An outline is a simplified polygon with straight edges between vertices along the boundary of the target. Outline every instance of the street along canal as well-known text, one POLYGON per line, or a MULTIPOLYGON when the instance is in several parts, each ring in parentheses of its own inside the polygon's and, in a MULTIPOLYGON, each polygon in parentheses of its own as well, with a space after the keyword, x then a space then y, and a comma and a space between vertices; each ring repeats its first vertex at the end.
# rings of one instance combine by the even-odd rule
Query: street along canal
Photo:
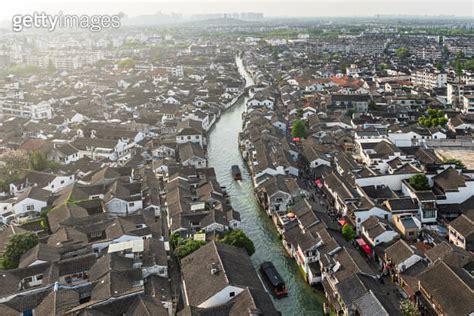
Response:
MULTIPOLYGON (((254 241, 256 251, 252 258, 254 265, 257 269, 263 261, 272 261, 286 282, 289 292, 289 297, 278 300, 274 300, 276 308, 284 315, 322 315, 323 295, 314 289, 305 282, 294 260, 288 257, 282 245, 281 241, 272 221, 261 209, 256 200, 250 175, 241 157, 238 144, 238 135, 242 127, 242 114, 245 110, 246 98, 241 97, 232 108, 224 112, 208 136, 208 153, 209 167, 214 167, 219 183, 227 188, 233 208, 241 213, 242 230, 254 241), (238 165, 242 173, 242 181, 234 181, 231 174, 231 165, 238 165)), ((246 86, 254 85, 252 79, 245 71, 240 58, 237 58, 237 64, 246 81, 246 86)))

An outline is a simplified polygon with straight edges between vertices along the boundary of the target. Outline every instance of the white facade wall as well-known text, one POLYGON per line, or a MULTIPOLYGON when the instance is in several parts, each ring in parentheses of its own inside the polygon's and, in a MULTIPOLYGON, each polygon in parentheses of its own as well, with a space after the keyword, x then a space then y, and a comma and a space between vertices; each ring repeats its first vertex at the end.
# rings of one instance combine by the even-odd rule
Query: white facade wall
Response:
POLYGON ((372 185, 379 186, 384 185, 395 191, 402 190, 402 180, 407 179, 416 174, 415 172, 411 174, 397 174, 377 176, 373 177, 361 178, 356 178, 355 183, 360 186, 368 186, 372 185))
POLYGON ((193 166, 196 168, 202 168, 207 166, 207 162, 206 160, 196 156, 193 157, 181 163, 185 166, 193 166))
POLYGON ((391 221, 391 213, 383 209, 376 207, 372 207, 371 209, 364 211, 358 211, 354 212, 356 225, 356 232, 360 234, 361 224, 364 222, 371 216, 376 216, 380 218, 385 218, 391 221))
POLYGON ((69 176, 58 176, 50 183, 46 186, 42 188, 42 189, 55 193, 60 191, 71 184, 75 183, 75 177, 76 176, 73 175, 69 176))
MULTIPOLYGON (((243 289, 239 287, 228 285, 220 291, 216 293, 208 299, 199 305, 198 307, 203 308, 208 308, 213 307, 219 305, 225 304, 243 291, 243 289), (232 292, 234 295, 230 296, 232 292)), ((212 278, 212 274, 208 277, 212 278)))
POLYGON ((27 198, 15 204, 14 204, 13 208, 16 216, 29 212, 40 212, 42 208, 46 207, 47 203, 44 201, 36 200, 31 198, 27 198))
POLYGON ((362 233, 370 243, 373 246, 375 246, 381 243, 387 243, 398 237, 399 235, 397 232, 393 231, 387 231, 375 237, 375 239, 371 239, 368 235, 366 231, 363 229, 362 233))
POLYGON ((402 272, 408 269, 415 264, 421 260, 423 258, 415 254, 410 257, 396 266, 397 271, 402 272))
POLYGON ((198 134, 193 134, 195 135, 177 135, 176 138, 176 143, 180 144, 189 143, 187 142, 199 144, 202 148, 203 144, 203 139, 202 135, 198 134))
POLYGON ((141 199, 133 201, 126 201, 116 198, 114 198, 105 204, 107 211, 107 212, 120 215, 124 215, 133 213, 143 208, 143 202, 141 199))
POLYGON ((474 195, 474 181, 466 181, 466 186, 464 187, 459 187, 457 192, 447 192, 446 195, 446 199, 442 200, 437 200, 437 204, 456 204, 461 203, 465 201, 474 195))

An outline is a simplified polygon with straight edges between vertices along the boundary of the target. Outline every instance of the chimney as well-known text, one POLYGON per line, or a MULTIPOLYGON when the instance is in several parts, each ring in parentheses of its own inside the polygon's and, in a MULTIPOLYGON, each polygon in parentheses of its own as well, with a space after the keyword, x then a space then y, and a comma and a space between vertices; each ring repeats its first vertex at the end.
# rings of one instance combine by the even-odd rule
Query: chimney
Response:
POLYGON ((215 275, 219 272, 219 268, 218 268, 217 264, 213 263, 211 265, 211 275, 215 275))

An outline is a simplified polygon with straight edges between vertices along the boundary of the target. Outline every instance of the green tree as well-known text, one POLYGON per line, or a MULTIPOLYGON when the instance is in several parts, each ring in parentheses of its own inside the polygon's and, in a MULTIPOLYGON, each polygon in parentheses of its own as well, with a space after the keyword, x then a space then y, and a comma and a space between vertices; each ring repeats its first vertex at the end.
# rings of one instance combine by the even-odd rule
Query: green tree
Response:
POLYGON ((412 303, 409 299, 405 299, 400 302, 400 308, 403 316, 417 316, 421 315, 416 305, 412 303))
POLYGON ((427 115, 423 116, 418 119, 419 124, 426 127, 430 127, 443 126, 447 124, 448 120, 444 115, 445 115, 443 111, 430 108, 427 112, 427 115))
POLYGON ((449 49, 446 44, 445 46, 444 44, 443 48, 443 52, 446 57, 449 57, 450 54, 449 49))
POLYGON ((304 138, 306 134, 304 121, 300 120, 296 120, 292 122, 291 133, 294 138, 304 138))
POLYGON ((43 171, 47 169, 48 167, 48 161, 45 155, 39 151, 35 151, 30 154, 30 168, 36 171, 43 171))
POLYGON ((50 207, 46 208, 43 208, 40 213, 40 219, 41 217, 40 223, 44 230, 48 232, 49 233, 50 231, 49 226, 48 213, 53 209, 50 207))
POLYGON ((173 249, 175 249, 178 245, 181 238, 179 237, 179 233, 175 233, 170 236, 170 243, 173 249))
POLYGON ((0 160, 4 163, 3 171, 8 174, 18 174, 21 170, 28 169, 29 165, 29 157, 24 151, 18 150, 7 150, 0 156, 0 160))
POLYGON ((456 165, 456 167, 460 168, 465 169, 466 167, 462 161, 458 159, 450 158, 452 159, 444 159, 443 163, 444 162, 446 164, 452 164, 456 165))
POLYGON ((21 172, 29 167, 29 157, 24 151, 18 150, 10 150, 5 151, 4 153, 0 155, 0 161, 4 164, 0 169, 0 192, 8 192, 10 184, 18 179, 21 172))
POLYGON ((468 60, 463 64, 463 68, 468 71, 474 71, 474 58, 472 58, 468 60))
POLYGON ((38 244, 38 239, 37 235, 31 232, 26 233, 14 235, 7 241, 5 247, 5 251, 1 261, 2 265, 4 269, 13 269, 18 267, 19 261, 22 255, 32 248, 38 244))
POLYGON ((385 63, 381 63, 376 67, 380 70, 385 70, 389 68, 389 66, 385 63))
POLYGON ((219 240, 220 242, 237 247, 242 248, 244 248, 250 257, 254 252, 255 254, 255 247, 252 240, 247 236, 246 236, 244 232, 240 230, 232 230, 224 235, 224 237, 219 240))
POLYGON ((345 63, 341 63, 343 64, 340 64, 340 72, 344 74, 346 73, 346 68, 349 66, 345 63))
POLYGON ((297 110, 296 114, 298 118, 302 118, 304 113, 303 109, 297 109, 297 110))
POLYGON ((189 239, 185 240, 181 239, 178 242, 177 246, 174 251, 175 255, 180 259, 192 253, 207 243, 204 241, 189 239))
POLYGON ((461 59, 465 57, 464 52, 461 50, 459 50, 456 54, 456 58, 459 59, 461 59))
POLYGON ((403 58, 408 57, 409 53, 409 50, 406 48, 400 47, 402 48, 397 48, 395 51, 396 54, 399 58, 403 58))
POLYGON ((455 69, 456 75, 458 79, 458 82, 462 74, 463 68, 463 66, 459 58, 456 58, 455 63, 455 69))
POLYGON ((134 67, 135 63, 136 63, 133 59, 127 58, 128 59, 121 60, 118 64, 119 67, 124 68, 130 68, 134 67))
POLYGON ((416 174, 409 178, 409 183, 414 189, 418 191, 429 190, 430 188, 429 184, 428 179, 424 174, 416 174))
POLYGON ((342 235, 347 239, 345 240, 351 241, 356 237, 356 233, 351 225, 347 224, 345 224, 342 228, 342 235))
POLYGON ((374 111, 378 110, 379 107, 377 105, 373 100, 371 100, 368 105, 369 109, 369 110, 374 111))

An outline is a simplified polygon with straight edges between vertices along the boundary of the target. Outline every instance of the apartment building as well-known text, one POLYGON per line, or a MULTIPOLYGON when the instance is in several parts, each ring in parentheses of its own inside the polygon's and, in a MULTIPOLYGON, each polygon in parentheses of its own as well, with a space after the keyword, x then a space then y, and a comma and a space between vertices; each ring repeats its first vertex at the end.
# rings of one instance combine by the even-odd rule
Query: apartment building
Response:
POLYGON ((423 87, 427 89, 432 89, 436 88, 445 87, 447 83, 447 74, 436 70, 424 69, 419 71, 419 69, 411 73, 411 80, 415 86, 423 87))
POLYGON ((471 113, 470 114, 474 113, 474 95, 464 95, 463 100, 463 107, 462 112, 465 114, 471 113))
POLYGON ((447 83, 447 104, 459 104, 463 102, 463 97, 466 95, 474 95, 474 84, 469 84, 447 83))
POLYGON ((0 112, 2 117, 21 117, 35 119, 37 120, 42 119, 52 119, 52 108, 50 103, 46 101, 41 101, 37 103, 24 101, 15 99, 4 99, 0 101, 0 112))

